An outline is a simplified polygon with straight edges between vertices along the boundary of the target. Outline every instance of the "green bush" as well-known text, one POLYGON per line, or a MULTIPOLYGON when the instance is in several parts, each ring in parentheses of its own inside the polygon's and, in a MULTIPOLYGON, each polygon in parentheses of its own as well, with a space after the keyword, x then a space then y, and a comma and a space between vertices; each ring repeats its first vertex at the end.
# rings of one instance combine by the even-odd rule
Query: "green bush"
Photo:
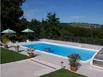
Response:
POLYGON ((2 35, 2 42, 5 44, 9 42, 10 41, 8 36, 6 35, 2 35))

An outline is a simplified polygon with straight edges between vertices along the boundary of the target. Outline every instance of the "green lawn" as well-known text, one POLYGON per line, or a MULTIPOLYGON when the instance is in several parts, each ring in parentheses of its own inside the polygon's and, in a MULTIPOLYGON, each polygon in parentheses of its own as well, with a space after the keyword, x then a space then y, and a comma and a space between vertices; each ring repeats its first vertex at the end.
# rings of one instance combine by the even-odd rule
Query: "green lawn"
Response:
POLYGON ((29 58, 25 55, 23 55, 13 51, 7 49, 1 48, 0 49, 0 56, 1 54, 0 61, 1 61, 0 64, 12 62, 21 60, 29 58))
POLYGON ((85 76, 71 72, 69 70, 61 69, 59 70, 58 70, 49 74, 42 76, 40 77, 87 77, 85 76))

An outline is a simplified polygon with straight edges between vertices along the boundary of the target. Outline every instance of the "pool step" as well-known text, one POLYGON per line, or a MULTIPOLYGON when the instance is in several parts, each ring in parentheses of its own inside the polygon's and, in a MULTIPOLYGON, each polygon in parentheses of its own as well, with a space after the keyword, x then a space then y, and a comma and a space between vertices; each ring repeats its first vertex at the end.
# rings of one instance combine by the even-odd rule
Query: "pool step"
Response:
POLYGON ((60 69, 61 68, 58 64, 58 66, 49 62, 45 61, 41 59, 39 59, 31 58, 31 60, 40 64, 44 65, 53 69, 60 69))

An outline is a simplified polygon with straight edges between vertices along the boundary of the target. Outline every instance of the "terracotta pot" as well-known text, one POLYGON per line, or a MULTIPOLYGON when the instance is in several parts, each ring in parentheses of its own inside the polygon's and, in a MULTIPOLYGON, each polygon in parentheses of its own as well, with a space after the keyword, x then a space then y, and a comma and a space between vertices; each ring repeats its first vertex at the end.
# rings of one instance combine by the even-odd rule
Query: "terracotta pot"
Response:
POLYGON ((70 66, 70 70, 74 72, 76 72, 78 68, 76 67, 78 66, 70 66))
POLYGON ((28 53, 30 58, 33 57, 34 57, 34 53, 28 53))

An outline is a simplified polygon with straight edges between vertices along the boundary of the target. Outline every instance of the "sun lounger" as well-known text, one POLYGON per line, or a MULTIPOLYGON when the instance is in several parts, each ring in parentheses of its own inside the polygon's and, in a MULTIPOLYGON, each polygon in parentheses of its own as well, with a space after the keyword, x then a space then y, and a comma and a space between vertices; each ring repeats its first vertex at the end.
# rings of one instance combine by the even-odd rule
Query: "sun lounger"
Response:
POLYGON ((31 41, 27 39, 26 42, 30 42, 31 41))
POLYGON ((0 46, 5 48, 9 48, 9 46, 8 45, 3 43, 0 41, 0 46))

